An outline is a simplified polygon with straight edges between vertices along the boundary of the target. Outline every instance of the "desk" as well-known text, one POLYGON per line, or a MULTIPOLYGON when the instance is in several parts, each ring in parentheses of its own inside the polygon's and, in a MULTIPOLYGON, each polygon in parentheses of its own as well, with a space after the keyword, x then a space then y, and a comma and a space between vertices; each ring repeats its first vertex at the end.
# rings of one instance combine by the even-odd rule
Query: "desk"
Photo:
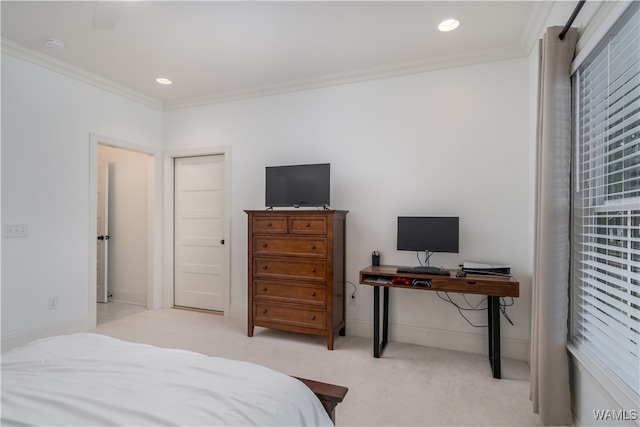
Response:
POLYGON ((519 297, 519 282, 513 277, 494 276, 473 274, 469 274, 465 277, 455 277, 456 270, 450 270, 450 276, 412 274, 396 272, 398 266, 370 266, 360 271, 359 278, 360 284, 374 286, 374 338, 373 349, 374 357, 379 358, 387 342, 388 336, 389 288, 407 289, 427 291, 437 291, 484 295, 488 296, 488 330, 489 358, 494 378, 501 378, 500 353, 500 297, 519 297), (431 279, 431 286, 416 286, 390 283, 391 279, 401 277, 412 279, 431 279), (380 288, 384 289, 382 332, 382 340, 380 340, 380 288))

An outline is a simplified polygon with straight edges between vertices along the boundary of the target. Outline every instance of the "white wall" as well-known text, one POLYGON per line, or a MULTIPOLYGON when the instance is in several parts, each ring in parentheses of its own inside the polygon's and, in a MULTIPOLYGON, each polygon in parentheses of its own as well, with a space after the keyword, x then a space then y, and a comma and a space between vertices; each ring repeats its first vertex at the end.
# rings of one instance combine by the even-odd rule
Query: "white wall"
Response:
POLYGON ((113 147, 98 145, 98 157, 104 157, 109 163, 109 234, 110 238, 108 246, 108 294, 113 296, 110 300, 147 306, 147 262, 149 257, 147 239, 149 208, 148 195, 149 155, 113 147))
MULTIPOLYGON (((242 209, 263 208, 265 165, 328 161, 333 165, 332 207, 350 210, 347 223, 347 280, 357 284, 359 269, 369 264, 370 250, 381 249, 383 263, 416 264, 412 254, 394 251, 396 215, 452 214, 461 216, 461 254, 434 256, 434 263, 452 266, 466 259, 510 263, 521 284, 521 296, 508 311, 516 326, 503 322, 503 355, 527 359, 530 326, 534 148, 537 53, 535 47, 529 58, 386 79, 163 113, 2 53, 2 103, 1 212, 2 224, 25 223, 29 225, 29 238, 1 240, 2 347, 53 333, 84 330, 90 326, 88 292, 90 243, 95 230, 90 230, 89 133, 97 133, 157 150, 171 150, 223 148, 233 154, 230 176, 231 203, 232 287, 231 303, 242 316, 246 310, 246 218, 242 209), (59 296, 58 310, 47 310, 48 296, 59 296)), ((454 309, 428 292, 404 292, 393 292, 391 339, 485 353, 486 331, 469 327, 454 309)), ((588 367, 572 358, 574 415, 578 424, 591 424, 593 408, 593 404, 622 405, 588 367)), ((348 334, 371 335, 371 287, 357 286, 357 306, 347 305, 348 334)), ((616 2, 589 2, 575 21, 581 32, 579 50, 606 20, 608 13, 595 13, 602 4, 611 9, 616 2)), ((576 2, 555 2, 545 26, 564 25, 576 2)), ((154 224, 155 235, 161 233, 161 224, 154 224)), ((470 316, 481 323, 484 316, 470 316)))
POLYGON ((95 230, 90 230, 90 174, 90 131, 155 149, 162 148, 162 112, 142 105, 3 53, 2 62, 2 223, 28 223, 29 234, 27 238, 2 239, 2 339, 3 349, 27 340, 56 333, 85 330, 91 326, 88 285, 93 271, 89 271, 90 242, 95 241, 95 230), (58 309, 48 311, 48 298, 58 296, 58 309))
MULTIPOLYGON (((503 322, 503 355, 527 359, 530 323, 529 207, 528 80, 527 59, 521 59, 379 80, 166 112, 164 116, 165 151, 221 146, 232 146, 231 183, 231 305, 241 317, 246 313, 247 281, 246 209, 264 209, 264 166, 302 163, 331 162, 332 174, 332 208, 350 210, 347 219, 347 281, 358 284, 358 271, 369 264, 371 250, 382 250, 382 263, 416 265, 415 253, 395 251, 396 216, 403 215, 460 215, 460 254, 434 254, 432 264, 454 267, 466 259, 511 264, 515 275, 521 282, 520 297, 507 311, 515 326, 503 322)), ((486 353, 486 329, 469 326, 456 309, 429 292, 392 291, 390 339, 486 353)), ((347 305, 347 334, 372 336, 372 287, 357 285, 357 306, 347 305)), ((475 322, 486 325, 486 311, 468 316, 475 322)), ((351 293, 355 286, 347 283, 347 291, 351 293)))

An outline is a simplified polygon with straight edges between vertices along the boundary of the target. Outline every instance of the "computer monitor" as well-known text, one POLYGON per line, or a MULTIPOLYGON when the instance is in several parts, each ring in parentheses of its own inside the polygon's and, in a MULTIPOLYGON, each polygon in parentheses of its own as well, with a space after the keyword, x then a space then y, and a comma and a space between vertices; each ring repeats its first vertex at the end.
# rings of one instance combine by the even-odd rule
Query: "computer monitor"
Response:
POLYGON ((428 216, 416 217, 402 216, 398 217, 397 234, 397 250, 410 251, 441 252, 458 253, 459 249, 459 217, 445 216, 428 216))

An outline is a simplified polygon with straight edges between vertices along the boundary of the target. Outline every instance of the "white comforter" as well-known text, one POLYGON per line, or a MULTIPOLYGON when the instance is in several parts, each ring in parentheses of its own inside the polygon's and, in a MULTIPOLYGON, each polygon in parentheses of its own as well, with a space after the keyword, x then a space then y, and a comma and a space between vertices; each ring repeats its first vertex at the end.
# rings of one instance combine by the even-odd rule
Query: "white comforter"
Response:
POLYGON ((213 357, 186 351, 126 342, 98 334, 82 333, 43 339, 12 350, 2 355, 1 425, 127 426, 206 425, 238 426, 243 425, 280 426, 333 425, 316 396, 300 381, 278 372, 255 364, 213 357))

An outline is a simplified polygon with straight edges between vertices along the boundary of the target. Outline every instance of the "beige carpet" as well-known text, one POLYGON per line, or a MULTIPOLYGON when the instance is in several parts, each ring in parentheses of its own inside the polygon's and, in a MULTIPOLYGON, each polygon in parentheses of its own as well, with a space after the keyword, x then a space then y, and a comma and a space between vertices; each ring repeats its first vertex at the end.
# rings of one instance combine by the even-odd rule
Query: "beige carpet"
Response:
POLYGON ((538 416, 532 413, 529 397, 529 368, 525 362, 507 359, 502 360, 502 380, 493 379, 487 357, 483 355, 466 353, 392 342, 388 344, 381 359, 372 358, 372 340, 349 336, 336 338, 334 351, 327 351, 325 338, 258 328, 252 338, 246 337, 246 321, 231 320, 215 314, 175 309, 164 309, 140 312, 121 319, 102 323, 93 331, 125 340, 150 344, 162 347, 180 348, 215 356, 254 362, 288 374, 347 386, 349 390, 344 402, 336 408, 337 426, 435 426, 492 425, 515 426, 541 425, 538 416))

